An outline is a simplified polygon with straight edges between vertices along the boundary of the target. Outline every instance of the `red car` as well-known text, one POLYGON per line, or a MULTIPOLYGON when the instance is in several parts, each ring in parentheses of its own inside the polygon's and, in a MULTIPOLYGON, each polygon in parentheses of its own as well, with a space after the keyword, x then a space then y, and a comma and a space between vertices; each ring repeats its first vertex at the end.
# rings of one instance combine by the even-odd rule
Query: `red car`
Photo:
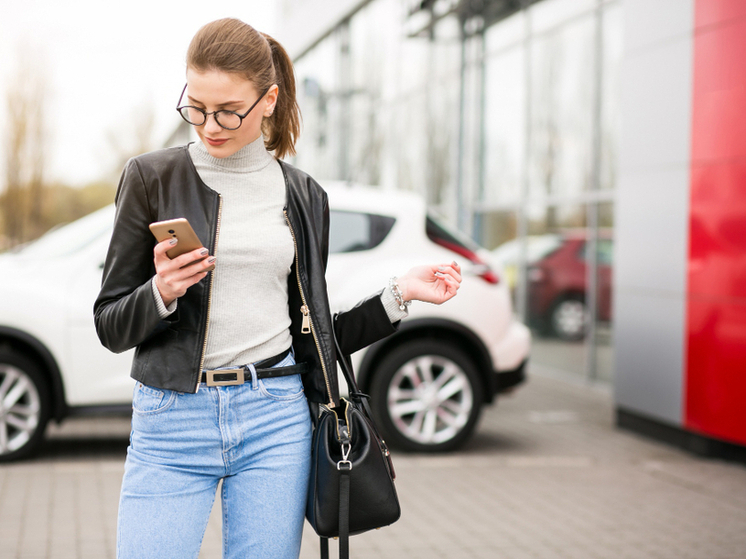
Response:
MULTIPOLYGON (((528 284, 528 318, 530 323, 547 332, 566 340, 579 340, 585 336, 590 318, 586 305, 587 275, 587 232, 563 232, 561 243, 551 251, 529 265, 527 272, 528 284)), ((598 280, 597 321, 606 322, 611 320, 612 259, 613 243, 610 235, 600 231, 597 246, 598 280)))

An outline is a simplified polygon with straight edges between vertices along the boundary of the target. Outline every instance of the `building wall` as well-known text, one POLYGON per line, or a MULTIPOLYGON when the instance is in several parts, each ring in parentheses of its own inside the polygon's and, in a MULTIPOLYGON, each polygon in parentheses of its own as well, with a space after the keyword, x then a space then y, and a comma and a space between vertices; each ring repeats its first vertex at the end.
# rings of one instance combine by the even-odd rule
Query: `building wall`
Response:
POLYGON ((280 24, 281 34, 278 38, 292 58, 296 58, 347 17, 360 9, 372 0, 281 0, 278 17, 280 24))
POLYGON ((622 128, 616 213, 615 296, 615 400, 620 408, 679 425, 683 422, 683 378, 685 347, 686 276, 688 256, 688 223, 689 203, 693 24, 694 9, 693 0, 625 0, 625 54, 622 72, 622 128))
POLYGON ((661 422, 693 434, 732 443, 746 444, 746 238, 746 3, 738 0, 669 0, 653 3, 642 0, 627 0, 626 11, 622 146, 617 211, 615 399, 619 410, 661 422))
MULTIPOLYGON (((306 126, 299 148, 299 165, 319 178, 340 178, 421 192, 430 204, 489 248, 506 246, 517 253, 505 278, 515 290, 517 312, 531 324, 535 291, 528 256, 534 240, 573 233, 600 247, 613 241, 613 290, 600 279, 612 266, 599 253, 587 262, 587 285, 613 291, 613 318, 597 316, 583 342, 552 339, 537 329, 530 360, 559 370, 613 381, 617 410, 693 433, 746 445, 746 439, 746 175, 746 1, 735 0, 543 0, 487 26, 462 43, 456 17, 443 17, 425 34, 407 4, 398 0, 343 1, 335 18, 324 15, 316 26, 306 26, 291 50, 303 53, 296 65, 306 126)), ((304 3, 287 0, 297 22, 324 8, 326 0, 304 3)), ((585 303, 594 302, 590 286, 585 303)))

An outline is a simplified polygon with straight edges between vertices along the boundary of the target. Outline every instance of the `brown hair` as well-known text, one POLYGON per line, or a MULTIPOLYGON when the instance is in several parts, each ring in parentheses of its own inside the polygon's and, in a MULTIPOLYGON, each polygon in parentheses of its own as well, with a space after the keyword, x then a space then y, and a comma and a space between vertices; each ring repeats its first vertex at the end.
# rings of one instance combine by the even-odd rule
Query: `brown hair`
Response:
POLYGON ((259 32, 249 25, 237 19, 225 18, 208 23, 199 30, 191 41, 187 54, 187 67, 200 71, 217 70, 240 75, 250 81, 260 94, 276 83, 279 89, 277 101, 273 114, 261 122, 267 150, 274 151, 278 158, 295 154, 295 144, 300 132, 300 112, 296 99, 295 79, 292 62, 283 47, 269 35, 259 32))

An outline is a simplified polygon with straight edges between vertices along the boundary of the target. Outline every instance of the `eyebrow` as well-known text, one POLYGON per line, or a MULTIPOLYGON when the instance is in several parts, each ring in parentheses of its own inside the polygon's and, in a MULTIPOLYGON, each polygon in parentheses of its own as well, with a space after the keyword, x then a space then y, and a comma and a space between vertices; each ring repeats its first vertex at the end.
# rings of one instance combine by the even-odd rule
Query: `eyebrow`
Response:
MULTIPOLYGON (((241 104, 245 101, 242 100, 239 100, 235 101, 230 101, 222 103, 215 105, 219 108, 222 107, 233 106, 241 104)), ((202 105, 204 105, 204 103, 188 95, 188 100, 192 103, 196 103, 202 105)))

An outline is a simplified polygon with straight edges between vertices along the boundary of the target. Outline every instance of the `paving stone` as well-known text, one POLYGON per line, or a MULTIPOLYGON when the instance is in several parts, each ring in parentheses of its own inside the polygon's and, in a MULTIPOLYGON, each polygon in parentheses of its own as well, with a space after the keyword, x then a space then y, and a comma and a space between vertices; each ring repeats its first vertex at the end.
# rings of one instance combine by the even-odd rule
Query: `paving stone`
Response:
MULTIPOLYGON (((462 559, 744 559, 746 546, 746 468, 742 465, 700 458, 614 427, 612 400, 608 388, 586 386, 561 380, 534 366, 529 383, 484 411, 476 436, 459 452, 434 456, 394 453, 403 518, 392 526, 351 538, 351 555, 357 559, 462 559)), ((117 506, 129 429, 128 419, 108 418, 103 420, 73 419, 60 426, 51 426, 45 446, 36 460, 0 466, 0 558, 5 559, 115 558, 117 506)), ((220 504, 216 498, 199 557, 209 559, 221 557, 220 504)), ((315 559, 319 554, 318 538, 306 525, 300 558, 315 559)), ((332 557, 336 552, 336 542, 332 542, 332 557)))

